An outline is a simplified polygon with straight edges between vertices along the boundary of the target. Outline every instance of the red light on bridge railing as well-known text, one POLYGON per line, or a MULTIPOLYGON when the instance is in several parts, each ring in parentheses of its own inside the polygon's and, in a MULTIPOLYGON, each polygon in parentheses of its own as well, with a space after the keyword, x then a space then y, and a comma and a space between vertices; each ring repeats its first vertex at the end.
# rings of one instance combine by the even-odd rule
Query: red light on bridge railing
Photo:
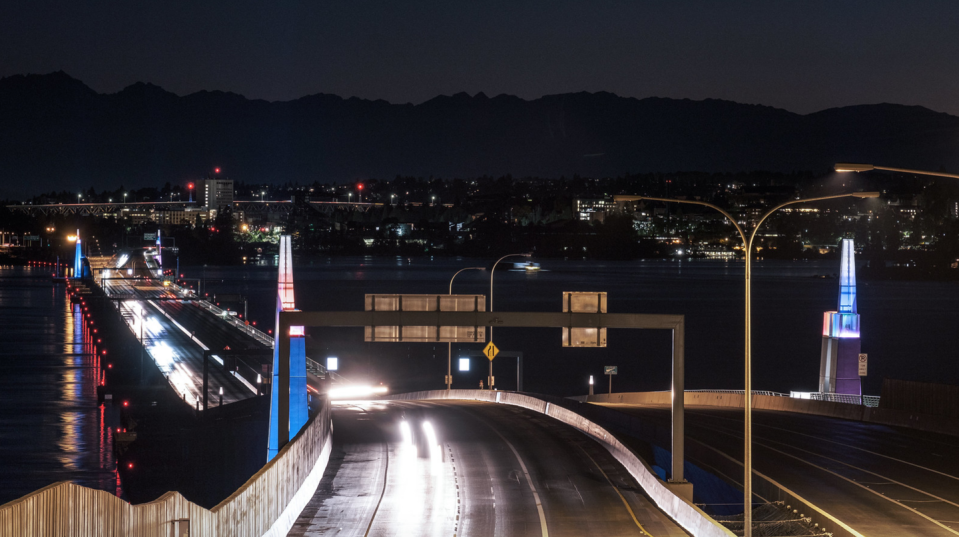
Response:
POLYGON ((128 401, 124 401, 123 404, 124 407, 128 407, 129 405, 128 401))
POLYGON ((128 463, 128 469, 132 469, 133 467, 133 463, 128 463))

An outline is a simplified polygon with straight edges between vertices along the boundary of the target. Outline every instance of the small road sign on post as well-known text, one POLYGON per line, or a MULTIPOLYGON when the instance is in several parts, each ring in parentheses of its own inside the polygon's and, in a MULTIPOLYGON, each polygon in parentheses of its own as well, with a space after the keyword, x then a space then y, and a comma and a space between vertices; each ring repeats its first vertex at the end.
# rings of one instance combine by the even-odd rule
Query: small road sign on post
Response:
POLYGON ((860 353, 858 356, 858 374, 860 377, 867 376, 868 355, 864 353, 860 353))
POLYGON ((484 355, 489 359, 489 370, 488 385, 490 390, 493 390, 495 379, 493 375, 492 366, 493 361, 499 352, 499 350, 491 340, 483 351, 484 355))
POLYGON ((618 374, 618 366, 604 366, 604 374, 609 377, 609 394, 611 394, 611 390, 612 376, 618 374))

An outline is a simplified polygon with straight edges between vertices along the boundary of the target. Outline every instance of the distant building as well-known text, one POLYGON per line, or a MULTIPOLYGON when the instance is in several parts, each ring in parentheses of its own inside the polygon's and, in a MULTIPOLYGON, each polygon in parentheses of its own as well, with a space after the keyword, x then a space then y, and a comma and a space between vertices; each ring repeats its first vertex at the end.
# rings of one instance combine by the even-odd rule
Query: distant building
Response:
POLYGON ((215 216, 215 211, 192 208, 180 209, 157 210, 153 212, 152 218, 157 224, 178 225, 204 225, 215 216))
POLYGON ((213 177, 197 181, 196 188, 198 205, 209 209, 218 211, 226 207, 232 207, 234 198, 234 184, 232 180, 220 178, 211 178, 213 177))
POLYGON ((616 208, 616 203, 608 199, 594 199, 576 198, 573 202, 573 210, 578 216, 579 220, 588 221, 598 220, 603 221, 607 210, 611 210, 616 208))

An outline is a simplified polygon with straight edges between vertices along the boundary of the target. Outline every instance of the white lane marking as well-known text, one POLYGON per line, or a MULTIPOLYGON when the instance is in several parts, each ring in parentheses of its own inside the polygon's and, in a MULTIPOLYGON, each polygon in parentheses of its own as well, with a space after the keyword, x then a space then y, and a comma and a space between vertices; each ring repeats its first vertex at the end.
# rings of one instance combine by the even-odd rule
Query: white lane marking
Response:
MULTIPOLYGON (((883 499, 893 503, 925 519, 955 535, 959 535, 959 532, 947 526, 917 510, 883 494, 829 469, 796 456, 777 449, 761 442, 753 441, 754 445, 758 445, 770 450, 808 465, 835 476, 847 482, 865 490, 883 499)), ((723 428, 715 428, 698 425, 700 427, 741 439, 741 435, 728 432, 723 428)), ((931 494, 923 492, 927 496, 936 497, 931 494)), ((865 470, 857 469, 864 472, 871 473, 865 470)))
MULTIPOLYGON (((898 462, 959 481, 959 477, 917 464, 853 445, 832 440, 822 437, 790 430, 785 428, 762 424, 754 423, 754 426, 763 427, 781 431, 800 436, 808 437, 821 442, 826 442, 853 449, 898 462)), ((687 410, 687 414, 694 414, 709 418, 721 419, 727 421, 738 421, 731 418, 727 418, 719 416, 715 416, 699 412, 691 412, 687 410)))
POLYGON ((540 498, 525 464, 520 455, 511 442, 510 442, 497 430, 493 427, 490 427, 510 448, 514 454, 522 469, 534 497, 540 520, 543 537, 548 537, 548 531, 544 512, 540 498))
POLYGON ((167 313, 160 308, 160 307, 148 300, 144 301, 151 306, 160 313, 169 319, 170 322, 179 329, 196 344, 206 351, 211 350, 203 344, 200 340, 195 338, 191 333, 176 321, 167 313))

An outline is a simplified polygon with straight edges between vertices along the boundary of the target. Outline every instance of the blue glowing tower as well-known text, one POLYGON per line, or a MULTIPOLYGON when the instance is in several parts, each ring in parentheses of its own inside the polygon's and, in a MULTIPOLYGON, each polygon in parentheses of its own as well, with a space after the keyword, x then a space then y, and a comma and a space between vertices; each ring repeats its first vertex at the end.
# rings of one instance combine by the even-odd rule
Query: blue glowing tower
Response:
POLYGON ((158 277, 162 279, 163 278, 162 257, 161 229, 158 229, 156 236, 156 254, 155 258, 158 266, 158 277))
POLYGON ((274 346, 271 393, 271 411, 267 462, 271 460, 278 454, 278 420, 279 350, 278 337, 290 337, 290 378, 289 401, 289 434, 291 438, 297 434, 308 419, 308 402, 306 378, 306 366, 304 328, 300 326, 291 327, 288 335, 279 333, 279 312, 295 310, 292 270, 292 256, 291 239, 289 235, 282 235, 280 241, 277 305, 277 312, 274 333, 274 346))
POLYGON ((75 279, 79 279, 83 277, 82 250, 81 240, 79 230, 77 230, 76 241, 76 246, 74 263, 73 276, 75 279))
POLYGON ((854 243, 852 239, 843 239, 841 245, 840 293, 838 311, 828 311, 824 313, 819 392, 829 393, 861 395, 860 384, 858 373, 858 356, 861 350, 860 333, 860 317, 857 312, 855 268, 854 255, 854 243))

